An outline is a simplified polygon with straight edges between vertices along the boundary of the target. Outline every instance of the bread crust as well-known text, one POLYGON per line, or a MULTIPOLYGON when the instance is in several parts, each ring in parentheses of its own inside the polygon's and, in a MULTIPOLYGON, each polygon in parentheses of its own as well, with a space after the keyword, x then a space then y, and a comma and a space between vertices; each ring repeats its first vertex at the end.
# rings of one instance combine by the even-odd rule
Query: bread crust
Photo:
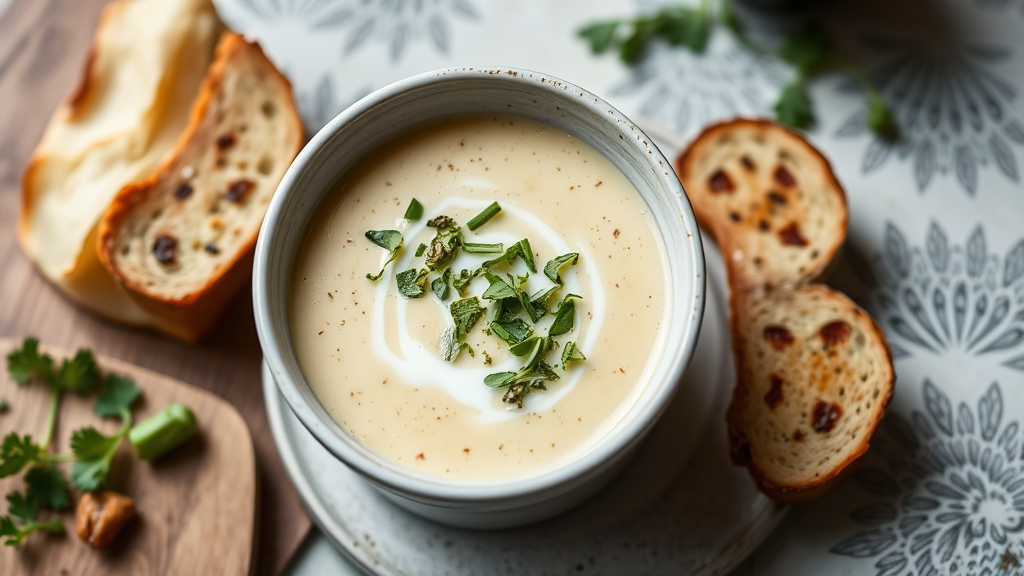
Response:
MULTIPOLYGON (((881 329, 866 313, 845 297, 824 286, 807 286, 826 277, 845 238, 848 222, 848 208, 844 192, 826 158, 800 135, 769 120, 738 118, 708 126, 675 161, 675 168, 693 206, 698 223, 719 244, 728 275, 730 332, 733 345, 737 381, 726 417, 730 456, 735 465, 745 466, 762 492, 779 502, 797 502, 811 500, 822 496, 850 475, 868 448, 869 441, 891 398, 895 378, 890 347, 881 329), (867 431, 844 460, 812 480, 795 483, 779 481, 756 464, 746 430, 752 423, 745 420, 744 409, 748 402, 761 400, 750 398, 750 369, 746 362, 748 347, 744 331, 752 322, 758 306, 778 295, 801 290, 808 290, 840 298, 850 306, 851 314, 862 315, 871 339, 884 347, 885 391, 870 421, 863 425, 867 431), (717 184, 730 193, 735 185, 728 175, 718 182, 711 181, 724 171, 719 165, 707 166, 708 151, 729 139, 752 131, 773 142, 783 140, 785 147, 793 147, 813 163, 803 170, 813 170, 821 177, 821 187, 828 198, 824 205, 837 225, 825 227, 821 246, 815 245, 810 264, 770 277, 756 265, 758 257, 768 260, 773 253, 764 252, 744 253, 744 242, 757 234, 750 226, 745 227, 747 215, 727 213, 713 186, 717 184), (710 180, 706 172, 717 168, 710 180)), ((750 174, 762 168, 743 155, 742 163, 750 174)), ((797 212, 796 221, 806 217, 806 213, 797 212)), ((743 181, 738 189, 742 193, 744 183, 750 188, 749 181, 743 181)), ((742 179, 745 170, 732 171, 742 179)), ((772 210, 765 218, 771 220, 772 210)))
POLYGON ((132 299, 155 318, 158 329, 187 342, 196 342, 208 333, 229 302, 250 279, 255 245, 258 237, 258 228, 243 241, 240 249, 235 251, 225 265, 219 267, 200 289, 177 297, 167 297, 136 280, 119 266, 113 253, 119 229, 139 202, 157 191, 158 183, 176 177, 178 159, 194 147, 202 123, 219 92, 222 80, 234 54, 242 50, 246 56, 262 60, 261 67, 284 87, 285 105, 280 107, 287 116, 286 123, 297 136, 294 149, 280 151, 288 164, 296 156, 304 143, 302 123, 297 111, 290 83, 270 62, 256 43, 250 43, 237 34, 226 31, 218 44, 214 59, 191 112, 189 123, 172 152, 155 172, 143 181, 127 185, 118 193, 101 220, 97 249, 104 266, 127 291, 132 299))

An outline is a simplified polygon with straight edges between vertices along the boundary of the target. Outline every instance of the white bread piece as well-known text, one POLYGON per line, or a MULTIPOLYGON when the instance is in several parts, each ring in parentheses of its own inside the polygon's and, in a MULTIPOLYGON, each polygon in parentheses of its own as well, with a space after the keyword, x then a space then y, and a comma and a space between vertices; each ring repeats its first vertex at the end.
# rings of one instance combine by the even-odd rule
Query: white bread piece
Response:
POLYGON ((734 298, 760 298, 774 290, 808 282, 821 276, 846 237, 847 211, 845 195, 825 158, 801 136, 770 121, 739 119, 711 126, 702 133, 676 161, 676 169, 699 222, 717 240, 728 268, 730 288, 734 298))
POLYGON ((218 45, 215 58, 194 107, 189 124, 171 157, 147 180, 124 187, 111 204, 100 223, 99 252, 104 266, 127 290, 136 303, 157 319, 158 328, 188 342, 203 337, 227 303, 250 278, 253 248, 266 210, 282 177, 303 144, 303 131, 289 83, 268 60, 258 45, 247 42, 237 34, 225 33, 218 45))
POLYGON ((153 321, 123 293, 100 263, 95 251, 97 222, 115 195, 123 186, 151 174, 172 149, 188 122, 190 108, 212 59, 214 48, 223 28, 210 0, 114 0, 103 10, 80 84, 53 116, 40 143, 27 164, 22 181, 23 198, 18 233, 21 246, 43 275, 80 305, 115 320, 138 325, 151 325, 153 321))
POLYGON ((867 451, 869 442, 892 395, 894 379, 891 352, 882 331, 863 310, 845 296, 822 285, 810 285, 774 294, 754 304, 744 325, 737 327, 739 342, 737 349, 737 386, 727 415, 731 457, 736 464, 746 466, 762 491, 779 501, 809 500, 824 494, 854 469, 851 465, 867 451))

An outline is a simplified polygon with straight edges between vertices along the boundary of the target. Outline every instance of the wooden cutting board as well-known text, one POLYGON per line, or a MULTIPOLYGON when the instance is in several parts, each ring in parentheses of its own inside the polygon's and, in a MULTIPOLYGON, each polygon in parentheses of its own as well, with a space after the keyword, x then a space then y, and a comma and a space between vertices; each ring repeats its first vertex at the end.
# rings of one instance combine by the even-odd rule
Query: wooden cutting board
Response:
MULTIPOLYGON (((44 512, 41 517, 58 517, 64 521, 65 534, 53 535, 37 532, 29 535, 19 548, 0 546, 0 571, 5 575, 192 575, 245 576, 250 573, 256 521, 256 461, 249 430, 238 411, 218 396, 163 375, 121 361, 97 357, 101 370, 133 378, 143 394, 132 410, 136 423, 176 401, 191 407, 199 424, 199 433, 185 445, 152 462, 140 461, 127 441, 122 443, 111 470, 109 487, 133 498, 139 515, 109 550, 97 551, 80 540, 74 532, 74 506, 80 494, 74 492, 72 509, 58 514, 44 512)), ((8 400, 9 410, 0 415, 0 436, 13 431, 39 438, 43 432, 49 407, 49 389, 42 383, 18 386, 6 374, 6 362, 0 380, 0 398, 8 400)), ((81 397, 65 392, 55 433, 57 453, 70 453, 69 440, 74 430, 91 424, 107 435, 117 431, 119 420, 100 418, 91 411, 96 394, 81 397)), ((0 495, 25 488, 21 474, 0 481, 0 495)), ((21 342, 1 339, 0 353, 4 357, 21 342)), ((58 360, 74 351, 40 346, 58 360)), ((62 464, 66 476, 71 465, 62 464)), ((6 502, 0 509, 6 514, 6 502)))

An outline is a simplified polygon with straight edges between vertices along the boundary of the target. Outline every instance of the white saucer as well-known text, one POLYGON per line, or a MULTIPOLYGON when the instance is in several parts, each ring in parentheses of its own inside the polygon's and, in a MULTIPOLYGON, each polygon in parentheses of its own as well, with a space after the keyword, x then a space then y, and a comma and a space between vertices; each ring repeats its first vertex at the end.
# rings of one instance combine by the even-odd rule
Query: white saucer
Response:
POLYGON ((706 241, 708 284, 705 316, 697 348, 679 394, 620 478, 584 505, 552 520, 524 528, 500 531, 469 531, 440 526, 399 509, 325 450, 294 416, 281 397, 266 367, 263 372, 263 388, 270 426, 283 463, 315 523, 351 561, 369 573, 381 576, 438 576, 451 573, 524 576, 584 572, 591 574, 707 575, 728 573, 768 535, 786 510, 759 493, 745 471, 728 461, 724 415, 735 379, 727 330, 725 273, 715 247, 706 241))

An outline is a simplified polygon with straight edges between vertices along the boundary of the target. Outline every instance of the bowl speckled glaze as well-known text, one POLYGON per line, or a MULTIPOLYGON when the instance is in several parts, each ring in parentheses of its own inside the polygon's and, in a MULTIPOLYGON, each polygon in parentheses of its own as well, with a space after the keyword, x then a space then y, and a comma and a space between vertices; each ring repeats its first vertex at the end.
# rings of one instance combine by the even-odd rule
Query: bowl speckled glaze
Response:
POLYGON ((605 485, 628 462, 628 458, 656 423, 676 391, 695 347, 704 310, 705 268, 700 235, 690 205, 670 163, 637 126, 602 99, 581 88, 544 74, 508 68, 450 68, 411 77, 374 92, 339 114, 313 137, 289 168, 269 208, 257 243, 253 279, 254 310, 259 338, 265 359, 281 394, 303 425, 334 455, 402 507, 440 523, 471 528, 505 528, 540 521, 577 505, 605 485), (303 375, 293 349, 289 323, 291 270, 321 199, 334 193, 337 180, 369 151, 416 126, 448 117, 494 113, 527 118, 569 132, 601 152, 633 183, 648 206, 667 251, 668 276, 666 336, 662 355, 651 381, 621 421, 589 451, 576 460, 535 476, 508 482, 479 484, 451 482, 414 473, 374 454, 341 428, 317 399, 303 375))

